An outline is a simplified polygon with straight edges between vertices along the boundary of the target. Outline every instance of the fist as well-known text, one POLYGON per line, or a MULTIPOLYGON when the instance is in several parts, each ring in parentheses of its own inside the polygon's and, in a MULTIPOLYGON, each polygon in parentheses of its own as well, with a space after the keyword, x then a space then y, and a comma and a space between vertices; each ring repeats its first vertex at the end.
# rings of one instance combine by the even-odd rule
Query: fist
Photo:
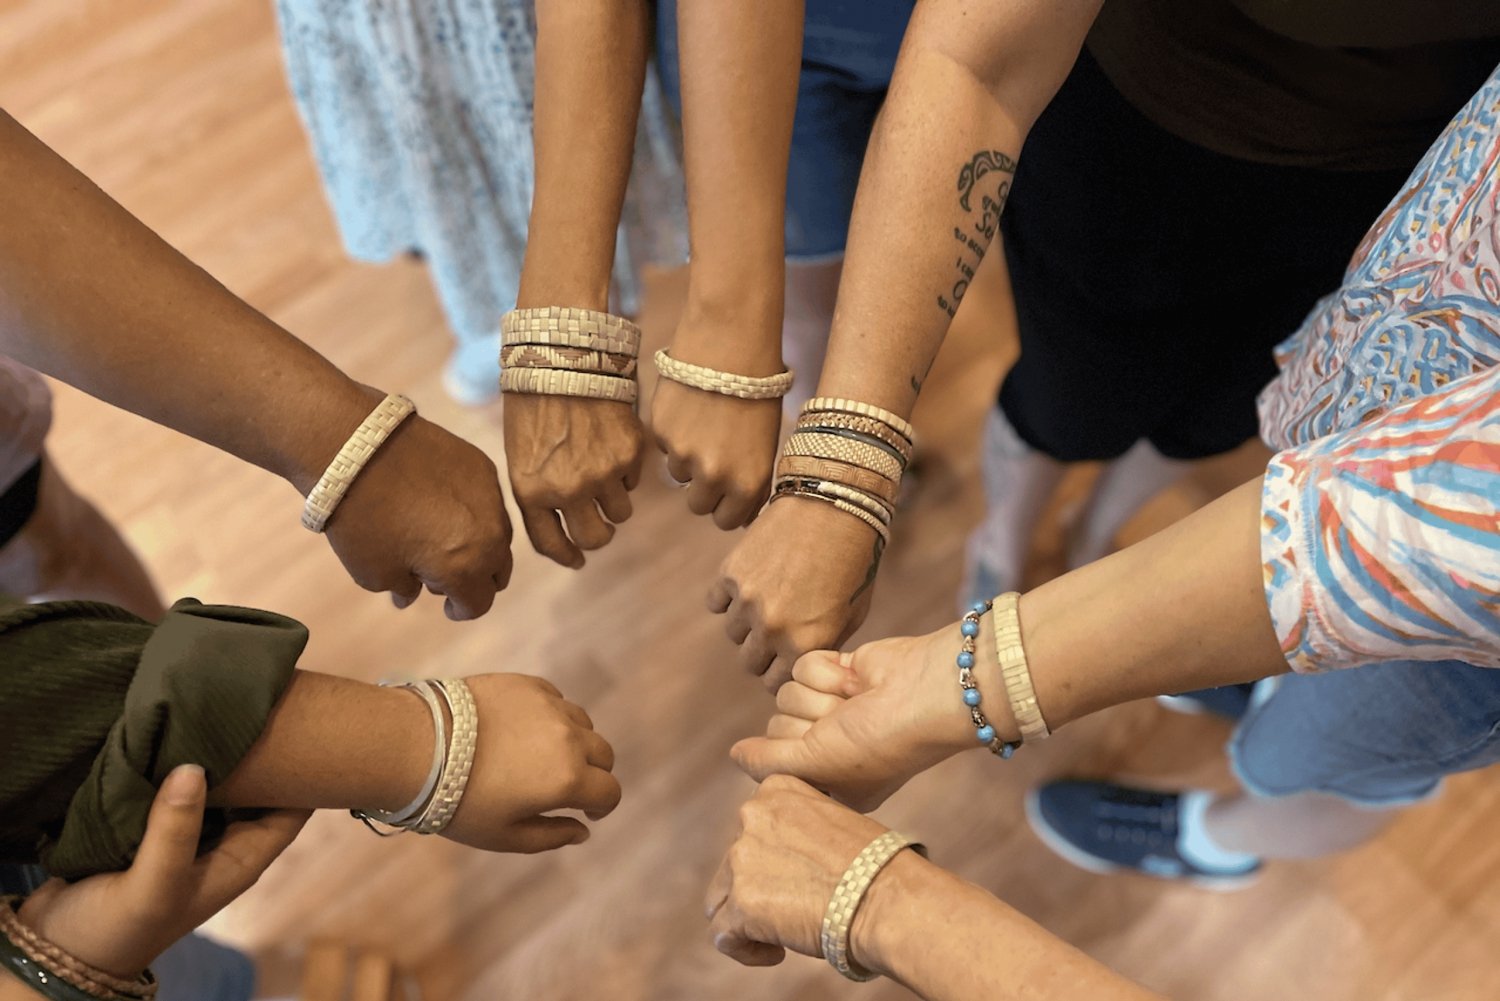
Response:
POLYGON ((657 445, 667 458, 667 470, 674 480, 687 487, 687 504, 693 514, 711 515, 717 527, 727 530, 749 524, 764 503, 770 490, 781 419, 781 400, 745 400, 692 388, 663 378, 658 383, 652 403, 651 423, 657 445))

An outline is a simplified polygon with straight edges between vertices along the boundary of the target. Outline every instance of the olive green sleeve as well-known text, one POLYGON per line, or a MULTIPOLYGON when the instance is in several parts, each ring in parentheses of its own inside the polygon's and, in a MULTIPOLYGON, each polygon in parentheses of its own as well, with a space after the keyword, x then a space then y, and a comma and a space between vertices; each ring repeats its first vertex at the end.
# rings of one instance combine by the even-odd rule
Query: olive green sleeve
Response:
MULTIPOLYGON (((33 753, 52 762, 50 781, 31 791, 51 808, 48 816, 30 812, 31 830, 5 832, 8 843, 33 833, 41 862, 55 875, 71 879, 128 866, 141 839, 156 787, 176 765, 191 763, 205 768, 210 789, 225 779, 257 739, 290 680, 308 637, 302 624, 274 613, 226 606, 206 606, 186 598, 176 603, 156 628, 133 618, 111 617, 107 624, 86 616, 53 618, 42 632, 38 623, 26 628, 31 649, 62 648, 63 657, 48 656, 52 672, 68 676, 43 707, 48 717, 28 727, 29 745, 14 749, 23 763, 33 753), (90 632, 93 644, 79 644, 79 631, 90 632), (68 792, 65 808, 57 812, 61 791, 68 792)), ((223 810, 210 810, 205 823, 205 838, 216 837, 227 821, 223 810)), ((0 656, 11 659, 7 632, 0 632, 0 656)), ((28 710, 4 696, 5 714, 28 710)), ((12 805, 0 797, 0 811, 12 805)))

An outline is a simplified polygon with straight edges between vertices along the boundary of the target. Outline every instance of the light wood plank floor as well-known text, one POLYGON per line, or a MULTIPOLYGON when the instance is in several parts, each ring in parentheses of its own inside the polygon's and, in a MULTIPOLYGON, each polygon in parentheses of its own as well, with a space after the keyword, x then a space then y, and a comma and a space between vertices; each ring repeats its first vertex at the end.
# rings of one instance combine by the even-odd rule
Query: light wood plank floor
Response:
MULTIPOLYGON (((298 499, 285 484, 205 447, 63 389, 53 446, 61 466, 129 532, 169 595, 270 607, 304 619, 314 632, 307 665, 371 680, 390 672, 526 671, 545 674, 587 706, 616 747, 627 798, 586 847, 541 858, 486 857, 439 841, 378 842, 346 817, 321 816, 259 887, 214 924, 219 933, 290 965, 309 941, 336 937, 392 951, 437 1001, 907 998, 891 983, 856 989, 817 962, 794 959, 775 971, 744 971, 715 954, 705 936, 698 901, 750 786, 724 758, 729 743, 761 726, 771 706, 761 687, 728 666, 729 645, 701 604, 709 576, 732 540, 683 510, 680 497, 649 474, 638 493, 637 515, 581 573, 563 572, 518 543, 515 583, 485 620, 456 626, 429 599, 403 614, 351 584, 325 546, 297 526, 298 499)), ((1494 773, 1463 777, 1366 848, 1331 861, 1274 865, 1254 888, 1224 897, 1132 878, 1093 878, 1053 858, 1027 831, 1018 808, 1027 786, 1054 774, 1127 774, 1161 782, 1225 782, 1219 751, 1226 728, 1136 704, 1092 718, 1004 768, 976 754, 927 774, 888 806, 882 818, 925 835, 937 857, 1101 959, 1182 1001, 1269 997, 1361 1001, 1499 997, 1500 781, 1494 773)), ((437 381, 449 340, 422 268, 409 262, 369 268, 344 259, 284 83, 269 0, 0 0, 0 103, 236 291, 367 382, 412 393, 428 415, 500 457, 496 413, 460 409, 444 399, 437 381)), ((940 461, 890 554, 866 637, 926 630, 952 619, 963 536, 980 513, 973 455, 979 419, 1010 352, 1002 277, 993 273, 961 320, 927 395, 943 402, 918 416, 940 461)), ((1192 508, 1215 485, 1251 475, 1254 454, 1235 457, 1158 501, 1130 530, 1136 536, 1192 508)), ((672 328, 681 277, 659 276, 643 323, 656 341, 672 328)), ((1052 522, 1037 543, 1037 574, 1055 568, 1059 534, 1052 522)))

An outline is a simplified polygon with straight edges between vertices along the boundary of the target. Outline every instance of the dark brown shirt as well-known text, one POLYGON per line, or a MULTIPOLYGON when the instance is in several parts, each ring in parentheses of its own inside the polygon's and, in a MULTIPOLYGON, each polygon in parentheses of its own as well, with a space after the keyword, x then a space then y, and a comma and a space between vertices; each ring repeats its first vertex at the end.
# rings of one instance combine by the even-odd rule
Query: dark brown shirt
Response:
POLYGON ((1500 3, 1495 0, 1107 0, 1086 45, 1121 94, 1157 125, 1197 145, 1244 160, 1335 170, 1403 169, 1413 165, 1500 60, 1500 3))

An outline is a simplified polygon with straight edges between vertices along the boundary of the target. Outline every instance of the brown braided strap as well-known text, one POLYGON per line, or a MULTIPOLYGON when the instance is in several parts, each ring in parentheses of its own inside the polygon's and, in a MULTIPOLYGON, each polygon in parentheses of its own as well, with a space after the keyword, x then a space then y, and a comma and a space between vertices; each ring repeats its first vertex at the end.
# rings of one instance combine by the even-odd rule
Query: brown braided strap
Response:
POLYGON ((635 380, 587 372, 579 372, 550 369, 508 368, 501 371, 500 386, 502 393, 513 393, 566 396, 599 399, 634 404, 638 396, 638 388, 635 380))
POLYGON ((909 422, 892 412, 870 404, 840 398, 816 397, 803 404, 802 413, 806 414, 821 411, 830 411, 848 413, 873 418, 888 425, 910 441, 915 441, 914 430, 909 422))
POLYGON ((869 888, 882 869, 903 850, 909 847, 925 855, 924 847, 903 834, 888 830, 876 838, 859 853, 842 876, 832 895, 821 925, 821 947, 825 958, 840 974, 851 980, 862 982, 874 979, 876 974, 858 966, 850 957, 850 933, 855 916, 869 888))
POLYGON ((83 962, 41 936, 21 921, 18 912, 22 897, 12 896, 0 897, 0 932, 35 964, 45 969, 74 988, 102 1001, 152 1001, 156 996, 159 984, 149 969, 133 981, 120 978, 83 962))
POLYGON ((503 347, 500 358, 502 368, 536 368, 591 372, 628 378, 636 376, 637 360, 632 355, 612 354, 585 348, 555 347, 545 345, 517 344, 503 347))
POLYGON ((402 422, 417 411, 412 401, 402 395, 390 394, 376 407, 345 443, 306 498, 301 520, 304 527, 316 533, 321 533, 362 468, 402 422))
POLYGON ((803 456, 782 456, 778 462, 776 472, 778 476, 808 477, 841 484, 858 490, 877 498, 889 506, 894 507, 898 493, 898 484, 879 474, 847 462, 803 456))
POLYGON ((879 439, 900 453, 905 461, 909 463, 913 452, 913 443, 887 424, 876 419, 853 414, 829 411, 805 413, 798 419, 797 430, 813 430, 832 428, 853 431, 879 439))
POLYGON ((781 498, 791 496, 803 497, 827 503, 844 512, 856 517, 871 527, 879 536, 884 546, 890 543, 890 529, 879 518, 862 508, 842 499, 791 483, 785 483, 775 488, 768 503, 772 503, 781 498))
POLYGON ((599 311, 556 306, 513 310, 505 314, 501 322, 502 346, 529 344, 584 348, 638 358, 641 339, 640 328, 625 318, 599 311))
POLYGON ((778 478, 775 485, 779 488, 784 486, 794 492, 801 493, 809 491, 840 499, 863 509, 880 520, 883 525, 890 526, 895 512, 878 499, 862 491, 834 482, 806 477, 787 476, 778 478))
POLYGON ((747 400, 774 399, 784 397, 793 385, 794 373, 789 369, 775 375, 764 377, 755 377, 733 374, 673 359, 665 348, 655 353, 655 361, 658 371, 662 377, 692 388, 747 400))
POLYGON ((789 438, 783 450, 783 456, 799 456, 835 460, 852 464, 876 473, 899 484, 902 473, 900 459, 878 446, 828 433, 798 431, 789 438))

